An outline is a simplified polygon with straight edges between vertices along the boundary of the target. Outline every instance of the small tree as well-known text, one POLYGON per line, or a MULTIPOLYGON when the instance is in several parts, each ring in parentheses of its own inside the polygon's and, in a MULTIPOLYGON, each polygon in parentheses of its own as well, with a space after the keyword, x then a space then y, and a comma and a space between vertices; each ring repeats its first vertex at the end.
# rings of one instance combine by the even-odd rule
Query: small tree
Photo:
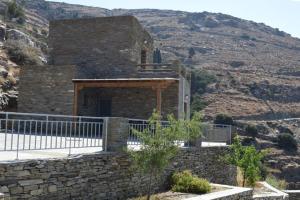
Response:
POLYGON ((129 154, 133 160, 134 167, 144 174, 149 174, 150 176, 148 187, 147 199, 149 200, 152 193, 152 187, 151 187, 153 178, 156 178, 167 166, 170 162, 172 158, 176 155, 179 149, 178 141, 185 141, 196 138, 201 136, 201 116, 199 113, 194 115, 192 119, 188 121, 182 120, 176 120, 173 115, 169 115, 168 118, 169 123, 168 126, 161 126, 161 117, 158 113, 154 112, 149 120, 149 128, 144 129, 143 131, 133 130, 133 133, 140 139, 141 143, 141 148, 139 151, 129 150, 129 154))
POLYGON ((252 137, 253 138, 254 138, 258 135, 258 131, 256 127, 257 126, 251 125, 247 125, 246 130, 245 128, 246 133, 252 137))
POLYGON ((230 154, 225 156, 225 160, 231 164, 236 166, 240 168, 242 172, 243 178, 243 182, 242 184, 244 188, 246 182, 248 185, 254 186, 256 181, 258 181, 261 177, 261 172, 260 170, 262 165, 262 161, 265 155, 265 152, 261 152, 256 150, 254 146, 242 146, 240 139, 237 137, 235 137, 234 142, 231 146, 230 149, 231 149, 231 153, 230 154))

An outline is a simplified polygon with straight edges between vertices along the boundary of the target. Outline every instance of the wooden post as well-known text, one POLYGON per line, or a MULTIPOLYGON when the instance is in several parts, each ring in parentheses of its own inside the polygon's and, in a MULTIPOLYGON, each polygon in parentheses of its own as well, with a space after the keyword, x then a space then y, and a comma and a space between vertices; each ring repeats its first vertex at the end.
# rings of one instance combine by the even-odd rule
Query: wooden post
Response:
POLYGON ((78 87, 77 83, 74 83, 74 92, 73 107, 73 116, 77 116, 78 114, 78 94, 79 90, 78 92, 78 87))
POLYGON ((161 91, 162 91, 160 86, 156 88, 156 109, 159 114, 161 114, 161 103, 162 105, 161 96, 162 98, 161 91))

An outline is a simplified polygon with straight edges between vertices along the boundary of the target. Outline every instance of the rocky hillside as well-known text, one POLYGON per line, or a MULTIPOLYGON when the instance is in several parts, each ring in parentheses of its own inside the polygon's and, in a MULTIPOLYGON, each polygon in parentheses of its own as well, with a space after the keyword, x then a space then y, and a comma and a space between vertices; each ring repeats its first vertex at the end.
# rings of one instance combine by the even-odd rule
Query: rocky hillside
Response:
POLYGON ((40 26, 45 26, 46 20, 70 18, 123 15, 135 15, 156 40, 156 45, 162 49, 165 61, 178 59, 196 69, 205 69, 216 76, 216 81, 210 84, 201 96, 201 100, 206 106, 204 110, 208 117, 212 117, 217 113, 227 113, 239 119, 273 119, 300 116, 300 40, 292 37, 288 34, 279 30, 260 23, 249 21, 218 13, 194 13, 166 10, 152 10, 148 9, 138 10, 125 10, 121 9, 113 10, 60 3, 48 2, 37 0, 28 0, 25 5, 30 12, 44 19, 34 23, 40 26))

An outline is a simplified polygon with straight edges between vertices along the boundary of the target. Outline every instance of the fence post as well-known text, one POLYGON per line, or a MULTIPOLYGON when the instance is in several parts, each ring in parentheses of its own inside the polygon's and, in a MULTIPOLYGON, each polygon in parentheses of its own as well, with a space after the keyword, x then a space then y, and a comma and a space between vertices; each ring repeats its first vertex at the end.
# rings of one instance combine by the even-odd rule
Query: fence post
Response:
POLYGON ((106 153, 107 149, 107 144, 108 128, 108 122, 109 118, 107 117, 105 117, 103 123, 104 121, 103 125, 103 129, 104 133, 102 137, 102 145, 103 151, 105 151, 106 153))
POLYGON ((106 140, 105 138, 106 144, 105 144, 107 152, 108 151, 116 152, 120 152, 124 151, 125 148, 127 148, 127 143, 129 132, 129 120, 125 118, 121 118, 113 117, 111 118, 107 118, 107 123, 106 140))

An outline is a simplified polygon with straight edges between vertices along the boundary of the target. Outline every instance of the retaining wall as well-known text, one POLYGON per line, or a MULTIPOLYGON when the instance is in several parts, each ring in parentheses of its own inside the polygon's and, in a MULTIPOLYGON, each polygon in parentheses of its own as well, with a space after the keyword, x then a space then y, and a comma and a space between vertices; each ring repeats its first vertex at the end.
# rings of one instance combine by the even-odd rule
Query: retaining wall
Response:
MULTIPOLYGON (((144 194, 148 187, 147 182, 149 176, 142 175, 131 169, 131 162, 127 154, 123 153, 94 153, 96 154, 82 155, 75 157, 63 159, 34 160, 10 163, 0 163, 0 192, 4 193, 12 199, 45 199, 49 200, 53 199, 57 200, 62 199, 122 199, 139 195, 144 194)), ((209 147, 197 149, 197 148, 182 149, 170 165, 160 177, 154 180, 155 190, 158 191, 166 189, 171 174, 175 171, 190 169, 196 174, 201 177, 207 178, 210 182, 233 185, 236 185, 236 168, 225 164, 219 161, 220 156, 228 151, 228 147, 209 147)))

